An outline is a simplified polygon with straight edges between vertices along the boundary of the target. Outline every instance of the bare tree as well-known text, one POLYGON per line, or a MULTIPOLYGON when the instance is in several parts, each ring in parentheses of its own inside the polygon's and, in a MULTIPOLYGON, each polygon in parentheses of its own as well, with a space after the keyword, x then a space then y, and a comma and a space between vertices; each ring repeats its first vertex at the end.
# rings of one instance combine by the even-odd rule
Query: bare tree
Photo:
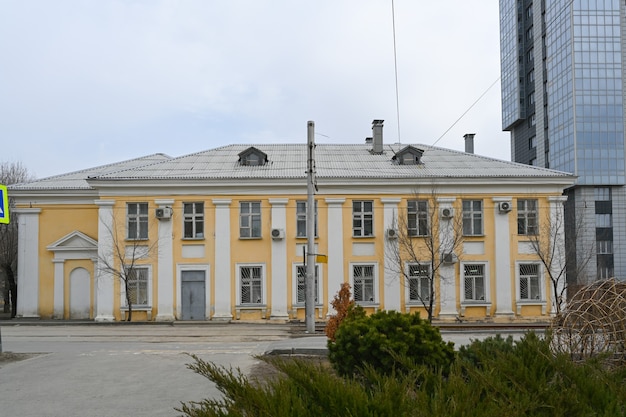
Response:
MULTIPOLYGON (((17 267, 18 245, 18 229, 17 214, 13 212, 11 215, 11 220, 9 224, 0 224, 0 276, 3 280, 3 287, 4 313, 10 313, 12 319, 16 316, 17 308, 17 267)), ((27 169, 19 162, 0 162, 0 184, 7 185, 11 185, 30 181, 34 179, 27 169)), ((9 195, 9 211, 14 207, 14 201, 9 195)))
POLYGON ((463 218, 461 213, 450 204, 441 204, 434 189, 429 195, 420 195, 417 191, 404 208, 400 207, 394 219, 392 228, 395 233, 395 238, 386 240, 388 269, 392 272, 396 273, 410 295, 410 299, 420 302, 426 311, 428 320, 432 322, 435 310, 436 283, 440 278, 440 270, 444 265, 456 262, 460 256, 463 240, 463 218))
POLYGON ((588 265, 595 253, 593 245, 583 249, 580 245, 582 241, 581 236, 586 230, 582 215, 577 221, 573 216, 566 218, 561 208, 554 207, 549 210, 544 211, 545 215, 540 218, 536 228, 536 233, 527 236, 532 248, 533 253, 538 257, 549 279, 552 292, 552 306, 555 314, 560 316, 566 303, 566 295, 571 283, 585 284, 588 280, 588 265), (567 230, 567 239, 564 238, 567 230))
POLYGON ((157 252, 158 239, 151 242, 147 240, 148 222, 149 217, 146 211, 145 216, 141 215, 137 219, 138 223, 132 223, 137 226, 137 235, 130 235, 129 239, 125 239, 126 228, 124 224, 120 225, 115 216, 111 219, 111 226, 105 225, 106 232, 112 243, 109 253, 98 254, 98 268, 100 272, 109 275, 118 280, 124 291, 125 302, 128 309, 127 321, 132 321, 133 305, 143 305, 142 298, 148 294, 147 276, 141 276, 148 262, 157 252), (144 226, 146 239, 143 238, 144 226))

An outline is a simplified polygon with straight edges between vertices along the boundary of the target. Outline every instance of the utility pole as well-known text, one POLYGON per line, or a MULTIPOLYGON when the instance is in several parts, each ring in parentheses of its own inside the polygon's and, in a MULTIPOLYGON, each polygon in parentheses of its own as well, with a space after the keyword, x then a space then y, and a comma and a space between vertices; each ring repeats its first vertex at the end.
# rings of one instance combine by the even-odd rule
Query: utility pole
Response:
POLYGON ((307 243, 306 271, 305 288, 305 307, 306 333, 315 333, 315 263, 316 259, 315 246, 315 201, 314 197, 315 187, 314 130, 315 125, 313 121, 307 121, 307 146, 308 152, 307 175, 307 209, 306 213, 307 243))

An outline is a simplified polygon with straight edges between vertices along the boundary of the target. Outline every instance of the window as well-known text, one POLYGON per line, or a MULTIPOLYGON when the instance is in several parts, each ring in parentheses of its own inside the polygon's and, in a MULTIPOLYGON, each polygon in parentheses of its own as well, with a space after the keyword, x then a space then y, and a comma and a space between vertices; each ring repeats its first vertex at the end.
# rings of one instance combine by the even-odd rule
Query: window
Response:
POLYGON ((128 270, 127 280, 128 294, 128 299, 132 306, 149 306, 149 294, 148 287, 149 271, 147 267, 133 267, 128 270))
POLYGON ((537 235, 537 200, 523 200, 519 199, 518 202, 518 235, 537 235))
MULTIPOLYGON (((297 286, 296 303, 301 304, 305 304, 306 294, 306 269, 307 269, 305 265, 297 265, 296 268, 297 282, 297 286)), ((317 305, 319 298, 319 279, 318 281, 319 273, 319 266, 315 265, 315 302, 317 305)))
POLYGON ((263 304, 263 270, 262 266, 240 266, 240 304, 263 304))
POLYGON ((375 302, 374 283, 374 265, 353 265, 353 290, 354 300, 357 302, 375 302))
POLYGON ((408 264, 408 270, 409 302, 426 302, 430 300, 431 291, 430 290, 430 265, 418 264, 408 264))
POLYGON ((464 294, 465 300, 478 301, 483 301, 486 299, 485 286, 485 264, 465 264, 463 269, 464 277, 464 294))
POLYGON ((358 237, 373 236, 373 201, 353 201, 353 236, 358 237))
POLYGON ((605 214, 595 214, 596 220, 596 227, 599 228, 605 228, 612 227, 612 214, 608 213, 603 213, 605 214))
POLYGON ((519 264, 519 292, 521 300, 541 300, 541 292, 539 270, 539 264, 519 264))
POLYGON ((261 238, 261 202, 240 202, 240 238, 261 238))
POLYGON ((148 203, 127 203, 127 223, 128 239, 134 240, 143 239, 148 239, 148 203))
POLYGON ((425 200, 408 200, 407 219, 407 231, 409 236, 429 236, 428 223, 428 202, 425 200))
POLYGON ((533 149, 536 148, 536 136, 531 136, 529 140, 529 149, 533 149))
POLYGON ((612 254, 613 252, 613 241, 597 241, 596 246, 596 253, 599 254, 612 254))
POLYGON ((611 188, 607 187, 597 187, 595 188, 594 189, 594 195, 595 201, 611 201, 611 188))
MULTIPOLYGON (((307 201, 297 201, 296 205, 297 237, 302 238, 307 237, 307 201)), ((317 201, 315 201, 315 236, 318 237, 317 218, 317 201)))
POLYGON ((204 238, 204 203, 183 203, 183 238, 204 238))
POLYGON ((463 200, 462 204, 463 212, 463 235, 483 235, 483 223, 482 204, 482 200, 463 200))

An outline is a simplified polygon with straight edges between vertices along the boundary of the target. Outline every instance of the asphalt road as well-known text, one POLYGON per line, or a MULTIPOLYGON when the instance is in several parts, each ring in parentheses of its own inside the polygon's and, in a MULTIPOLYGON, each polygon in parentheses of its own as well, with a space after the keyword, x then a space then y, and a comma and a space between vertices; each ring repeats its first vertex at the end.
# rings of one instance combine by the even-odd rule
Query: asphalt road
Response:
POLYGON ((199 401, 208 397, 217 397, 219 393, 211 382, 187 369, 186 365, 193 360, 185 353, 193 353, 204 359, 228 367, 238 367, 245 373, 258 361, 253 355, 264 354, 274 341, 289 339, 289 329, 286 325, 231 325, 173 326, 166 325, 58 326, 1 326, 3 352, 42 353, 29 359, 0 365, 0 416, 50 417, 131 416, 173 416, 180 415, 174 409, 183 401, 199 401))

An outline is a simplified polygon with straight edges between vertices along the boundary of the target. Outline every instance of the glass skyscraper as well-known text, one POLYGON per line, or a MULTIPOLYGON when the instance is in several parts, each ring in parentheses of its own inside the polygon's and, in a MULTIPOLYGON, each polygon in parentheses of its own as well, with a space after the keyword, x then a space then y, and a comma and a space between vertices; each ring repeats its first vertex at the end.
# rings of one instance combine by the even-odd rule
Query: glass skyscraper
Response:
POLYGON ((574 268, 584 269, 584 273, 573 279, 581 283, 598 278, 616 277, 626 280, 626 230, 625 119, 624 93, 626 25, 626 3, 621 0, 500 0, 501 79, 502 99, 502 128, 511 133, 511 152, 513 161, 574 173, 578 178, 576 186, 566 191, 568 198, 565 208, 567 221, 566 238, 573 247, 568 253, 568 278, 572 280, 574 268))

